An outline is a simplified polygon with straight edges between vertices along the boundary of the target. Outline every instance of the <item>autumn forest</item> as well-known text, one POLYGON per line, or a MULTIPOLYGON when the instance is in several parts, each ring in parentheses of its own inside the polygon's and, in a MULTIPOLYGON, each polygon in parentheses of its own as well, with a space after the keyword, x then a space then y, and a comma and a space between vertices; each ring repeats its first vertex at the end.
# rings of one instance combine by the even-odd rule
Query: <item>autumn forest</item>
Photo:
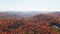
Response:
POLYGON ((1 15, 0 18, 1 16, 0 21, 0 34, 60 34, 60 12, 54 12, 54 13, 40 14, 35 14, 34 16, 30 15, 29 17, 25 18, 20 18, 17 16, 17 17, 13 17, 13 19, 12 16, 16 16, 16 15, 14 15, 10 16, 12 15, 7 14, 2 13, 4 14, 0 14, 1 15), (11 16, 12 17, 10 18, 7 18, 9 17, 11 16), (6 18, 7 15, 9 16, 7 17, 6 18), (2 19, 2 17, 3 17, 3 18, 2 19))

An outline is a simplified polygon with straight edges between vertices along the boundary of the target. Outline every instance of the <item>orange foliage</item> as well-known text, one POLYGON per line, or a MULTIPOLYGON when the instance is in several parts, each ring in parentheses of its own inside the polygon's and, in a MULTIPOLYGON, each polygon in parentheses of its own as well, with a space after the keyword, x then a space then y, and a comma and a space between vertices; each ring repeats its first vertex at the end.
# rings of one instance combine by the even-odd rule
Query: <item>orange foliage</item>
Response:
POLYGON ((60 32, 60 30, 52 26, 51 27, 51 22, 54 23, 60 24, 60 17, 58 16, 56 16, 52 14, 39 14, 41 15, 37 15, 30 18, 22 19, 18 18, 20 19, 16 18, 17 19, 11 18, 1 18, 0 21, 0 34, 59 34, 60 32))

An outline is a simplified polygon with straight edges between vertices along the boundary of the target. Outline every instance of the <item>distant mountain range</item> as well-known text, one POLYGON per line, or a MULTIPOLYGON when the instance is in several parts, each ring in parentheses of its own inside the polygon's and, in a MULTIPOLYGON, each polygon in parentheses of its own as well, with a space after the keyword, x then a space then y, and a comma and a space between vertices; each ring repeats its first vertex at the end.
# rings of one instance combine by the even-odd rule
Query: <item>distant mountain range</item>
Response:
POLYGON ((16 12, 10 11, 12 12, 7 11, 9 12, 0 12, 0 18, 24 18, 33 16, 33 15, 45 13, 45 12, 40 11, 40 12, 35 11, 31 12, 20 12, 14 11, 16 12))
POLYGON ((0 12, 0 18, 25 18, 33 16, 39 14, 50 14, 48 13, 59 15, 60 17, 60 12, 56 12, 52 13, 51 12, 47 12, 39 11, 41 12, 36 11, 30 12, 20 12, 14 11, 16 12, 10 11, 12 12, 7 11, 9 12, 0 12))

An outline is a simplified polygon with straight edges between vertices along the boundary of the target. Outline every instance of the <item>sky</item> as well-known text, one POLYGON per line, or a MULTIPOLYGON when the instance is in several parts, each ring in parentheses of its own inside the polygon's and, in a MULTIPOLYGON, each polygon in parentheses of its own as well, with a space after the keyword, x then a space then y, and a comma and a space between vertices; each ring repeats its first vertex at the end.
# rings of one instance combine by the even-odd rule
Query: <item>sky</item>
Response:
POLYGON ((0 11, 60 11, 60 0, 0 0, 0 11))

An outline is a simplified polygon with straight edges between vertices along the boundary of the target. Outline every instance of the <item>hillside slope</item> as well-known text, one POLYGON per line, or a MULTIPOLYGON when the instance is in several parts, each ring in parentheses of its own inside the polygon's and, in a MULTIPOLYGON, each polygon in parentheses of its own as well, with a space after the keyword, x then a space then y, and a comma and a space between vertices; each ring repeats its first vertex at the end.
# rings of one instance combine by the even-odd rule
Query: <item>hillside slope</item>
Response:
POLYGON ((0 18, 0 34, 60 34, 60 16, 57 16, 57 12, 56 14, 54 13, 51 13, 47 14, 38 14, 34 16, 27 18, 0 18))

